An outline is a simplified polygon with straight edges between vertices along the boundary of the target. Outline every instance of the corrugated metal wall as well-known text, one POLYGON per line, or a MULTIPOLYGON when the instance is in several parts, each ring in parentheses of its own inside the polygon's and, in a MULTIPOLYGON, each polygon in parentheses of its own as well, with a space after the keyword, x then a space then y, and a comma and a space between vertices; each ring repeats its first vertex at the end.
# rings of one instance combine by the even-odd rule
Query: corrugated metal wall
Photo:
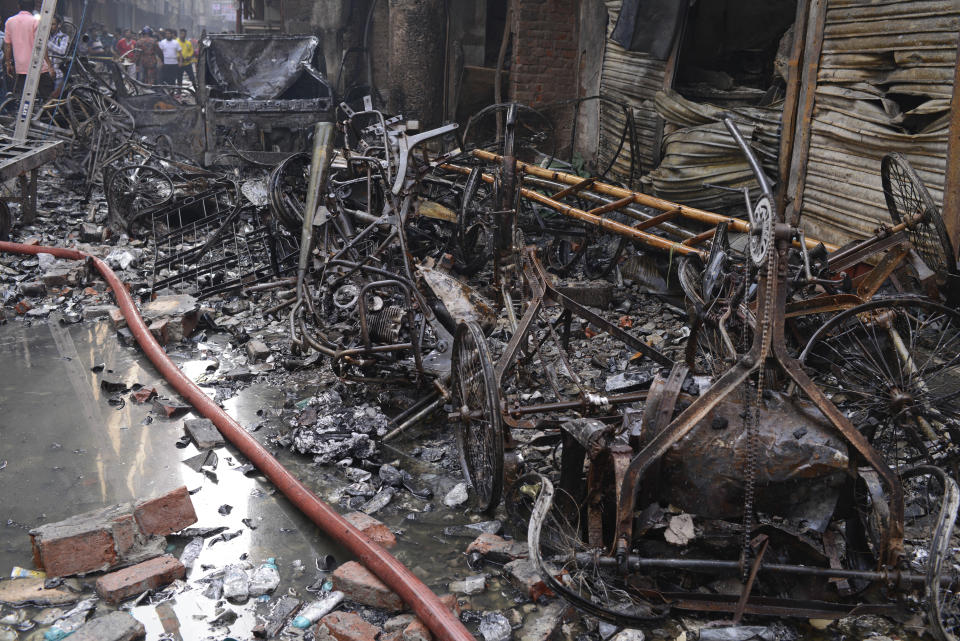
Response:
MULTIPOLYGON (((638 140, 638 150, 630 150, 629 135, 624 149, 611 171, 610 178, 623 182, 630 181, 630 154, 635 152, 639 165, 636 178, 640 176, 639 168, 646 172, 653 168, 657 155, 658 117, 653 101, 655 94, 662 89, 666 62, 642 53, 628 51, 609 38, 621 9, 622 0, 606 0, 608 15, 607 39, 605 48, 600 91, 602 96, 630 105, 634 117, 638 140)), ((600 104, 599 166, 606 167, 616 153, 625 124, 625 115, 621 109, 607 104, 600 104)))
POLYGON ((880 221, 890 223, 881 188, 880 166, 883 155, 894 150, 906 154, 938 203, 942 203, 946 164, 948 121, 960 24, 960 0, 944 0, 895 2, 871 0, 828 0, 822 51, 820 57, 805 184, 801 186, 803 223, 811 236, 838 244, 871 234, 880 221))

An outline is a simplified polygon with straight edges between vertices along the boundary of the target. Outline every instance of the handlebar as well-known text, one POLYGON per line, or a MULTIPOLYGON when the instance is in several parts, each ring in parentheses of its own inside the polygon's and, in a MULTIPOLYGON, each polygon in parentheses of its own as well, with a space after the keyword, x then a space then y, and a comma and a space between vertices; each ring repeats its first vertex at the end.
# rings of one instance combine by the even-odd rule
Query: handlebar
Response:
POLYGON ((724 124, 746 157, 752 171, 760 186, 763 195, 770 199, 773 198, 771 190, 767 178, 760 167, 759 163, 753 151, 745 141, 737 126, 729 115, 724 115, 722 118, 724 124))

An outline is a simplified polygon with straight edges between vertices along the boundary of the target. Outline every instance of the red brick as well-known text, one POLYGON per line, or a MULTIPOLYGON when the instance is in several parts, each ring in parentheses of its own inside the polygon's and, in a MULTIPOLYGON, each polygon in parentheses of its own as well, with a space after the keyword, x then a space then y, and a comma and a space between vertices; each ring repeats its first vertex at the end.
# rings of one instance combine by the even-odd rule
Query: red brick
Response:
POLYGON ((114 545, 114 540, 111 529, 106 525, 89 529, 78 530, 65 536, 52 535, 48 537, 31 534, 35 567, 44 570, 50 578, 89 572, 110 567, 117 561, 117 554, 114 545))
POLYGON ((141 502, 135 508, 134 515, 143 534, 164 536, 178 531, 197 522, 197 515, 186 487, 182 486, 160 497, 141 502))
POLYGON ((396 544, 396 538, 392 531, 379 521, 372 517, 362 512, 353 512, 344 516, 344 519, 373 541, 386 548, 393 548, 396 544))
POLYGON ((482 533, 466 549, 468 555, 476 552, 494 562, 504 563, 521 558, 525 558, 528 554, 527 546, 523 543, 515 540, 508 541, 496 535, 488 533, 482 533))
POLYGON ((136 391, 131 395, 134 401, 139 404, 145 403, 157 396, 157 392, 155 388, 148 388, 144 387, 136 391))
POLYGON ((316 634, 318 639, 332 638, 338 641, 375 641, 380 632, 379 628, 365 621, 358 614, 351 612, 334 612, 322 618, 316 627, 316 634))
POLYGON ((110 318, 113 324, 115 329, 120 329, 126 327, 127 323, 125 318, 119 308, 117 308, 110 311, 110 318))
POLYGON ((140 533, 138 525, 132 514, 127 513, 119 516, 113 520, 113 526, 112 531, 115 549, 118 555, 122 557, 133 549, 137 544, 137 538, 140 533))
POLYGON ((405 609, 402 600, 374 575, 358 562, 350 561, 337 568, 332 575, 333 589, 342 591, 348 600, 390 611, 398 611, 405 609))
POLYGON ((552 596, 552 593, 541 578, 537 569, 533 562, 528 559, 519 559, 504 565, 503 571, 514 585, 528 595, 532 600, 536 601, 542 596, 552 596))
POLYGON ((96 590, 99 596, 108 602, 116 604, 126 599, 168 584, 175 580, 185 578, 185 569, 182 563, 173 556, 166 555, 101 576, 96 583, 96 590))
POLYGON ((172 322, 166 319, 153 321, 149 326, 149 330, 158 343, 162 346, 174 341, 171 340, 172 330, 172 322))
POLYGON ((450 593, 439 596, 440 603, 452 612, 455 616, 459 618, 461 614, 461 609, 459 601, 456 595, 450 593))
POLYGON ((402 636, 403 641, 432 641, 433 637, 426 625, 419 619, 416 619, 403 629, 402 636))

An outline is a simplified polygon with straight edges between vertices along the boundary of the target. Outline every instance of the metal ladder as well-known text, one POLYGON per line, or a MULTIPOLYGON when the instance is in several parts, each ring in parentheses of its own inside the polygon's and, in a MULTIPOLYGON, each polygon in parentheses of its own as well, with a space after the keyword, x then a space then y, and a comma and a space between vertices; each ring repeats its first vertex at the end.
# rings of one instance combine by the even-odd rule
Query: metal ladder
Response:
POLYGON ((57 0, 43 0, 40 20, 35 38, 31 60, 16 121, 13 138, 15 142, 25 142, 30 126, 32 113, 42 68, 46 55, 46 49, 57 0))

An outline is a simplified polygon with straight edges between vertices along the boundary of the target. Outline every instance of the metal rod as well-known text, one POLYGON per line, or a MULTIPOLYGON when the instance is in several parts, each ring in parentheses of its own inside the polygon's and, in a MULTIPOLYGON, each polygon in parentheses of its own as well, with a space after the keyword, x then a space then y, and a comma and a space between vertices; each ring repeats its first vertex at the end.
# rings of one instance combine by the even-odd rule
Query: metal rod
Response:
MULTIPOLYGON (((901 583, 922 584, 926 582, 926 575, 911 572, 859 570, 836 568, 825 568, 812 566, 768 563, 761 563, 758 572, 780 573, 828 578, 838 578, 901 583)), ((722 572, 729 571, 739 573, 741 564, 737 561, 705 559, 659 558, 649 558, 630 555, 627 560, 628 569, 634 571, 653 569, 686 570, 701 572, 722 572)), ((611 556, 604 556, 587 553, 579 553, 575 556, 577 563, 597 565, 601 567, 617 567, 619 561, 611 556)), ((949 584, 952 580, 945 576, 940 582, 949 584)))
MULTIPOLYGON (((635 203, 663 211, 678 209, 679 216, 713 225, 728 221, 730 230, 743 233, 749 232, 749 223, 743 220, 683 205, 602 182, 595 182, 586 187, 590 190, 610 196, 621 198, 632 195, 635 203)), ((515 164, 526 173, 539 177, 574 186, 582 181, 582 177, 518 161, 515 164)), ((502 162, 502 156, 483 150, 477 149, 470 152, 477 158, 491 162, 502 162)), ((807 246, 813 248, 820 242, 814 239, 807 239, 807 246)), ((828 251, 836 251, 839 247, 827 243, 823 243, 828 251)))

